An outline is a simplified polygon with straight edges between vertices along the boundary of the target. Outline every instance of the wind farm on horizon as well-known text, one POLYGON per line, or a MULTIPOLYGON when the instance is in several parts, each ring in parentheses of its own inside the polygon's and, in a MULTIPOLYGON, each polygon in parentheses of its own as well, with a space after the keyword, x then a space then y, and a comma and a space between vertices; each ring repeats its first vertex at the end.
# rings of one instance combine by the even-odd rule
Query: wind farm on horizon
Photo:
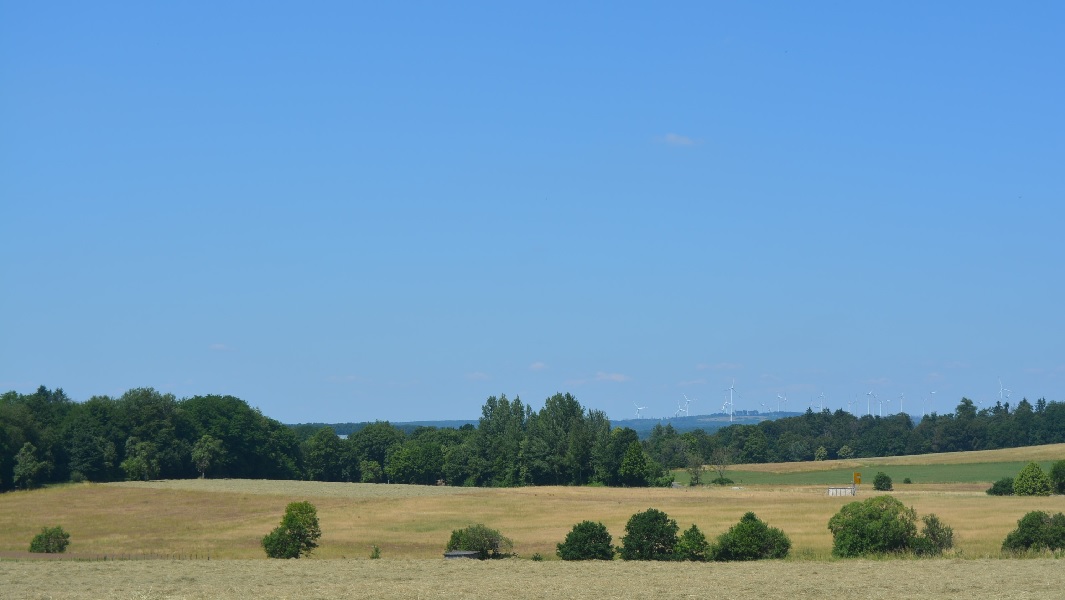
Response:
MULTIPOLYGON (((685 418, 708 418, 719 420, 727 418, 728 422, 735 422, 737 416, 744 417, 776 418, 800 415, 808 410, 816 412, 831 411, 831 406, 826 404, 826 394, 822 390, 818 396, 810 396, 806 409, 799 411, 788 411, 788 391, 776 394, 775 410, 767 410, 767 402, 757 402, 757 408, 746 408, 736 409, 736 399, 745 404, 745 398, 736 391, 735 378, 730 385, 722 390, 724 398, 719 412, 704 414, 691 414, 691 405, 698 401, 682 393, 674 411, 663 416, 653 416, 645 413, 649 406, 641 406, 634 401, 635 414, 630 420, 649 420, 667 421, 685 418)), ((873 388, 864 393, 866 404, 864 412, 855 412, 861 404, 858 394, 839 406, 837 410, 844 410, 859 417, 868 416, 881 418, 900 414, 915 417, 916 413, 906 413, 906 391, 900 392, 894 399, 898 405, 898 411, 891 412, 892 397, 883 397, 873 388), (885 404, 888 410, 885 416, 885 404)), ((921 418, 934 414, 945 414, 930 408, 934 403, 938 390, 929 390, 920 398, 921 418)), ((998 378, 997 404, 1008 408, 1012 391, 1003 385, 1002 379, 998 378)), ((971 400, 978 411, 990 409, 993 404, 989 401, 962 396, 971 400)))

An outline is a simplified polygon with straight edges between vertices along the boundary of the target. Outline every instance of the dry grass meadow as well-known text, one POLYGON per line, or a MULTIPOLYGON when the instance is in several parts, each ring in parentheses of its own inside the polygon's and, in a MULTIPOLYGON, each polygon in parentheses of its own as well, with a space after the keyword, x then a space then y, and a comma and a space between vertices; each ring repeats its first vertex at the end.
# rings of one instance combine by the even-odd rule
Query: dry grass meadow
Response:
MULTIPOLYGON (((778 485, 664 489, 632 489, 553 487, 486 489, 282 481, 186 480, 70 485, 0 495, 0 577, 0 598, 165 598, 330 597, 420 598, 449 597, 675 597, 788 595, 802 598, 849 592, 868 597, 972 597, 1065 598, 1065 563, 1052 559, 1004 560, 999 550, 1003 538, 1029 510, 1065 511, 1065 498, 988 497, 985 484, 912 484, 891 493, 921 514, 935 513, 955 529, 956 551, 950 558, 933 560, 838 561, 830 558, 831 538, 826 522, 849 498, 826 497, 824 486, 778 485), (582 519, 602 521, 618 542, 628 517, 651 506, 667 512, 684 529, 694 523, 711 538, 723 532, 748 511, 786 532, 794 542, 792 559, 756 564, 639 564, 616 562, 576 565, 553 560, 555 545, 582 519), (297 561, 266 561, 258 540, 277 524, 287 503, 306 499, 317 506, 324 536, 313 558, 297 561), (547 561, 512 560, 455 564, 440 557, 451 530, 481 522, 509 535, 522 559, 539 552, 547 561), (60 524, 72 535, 66 561, 29 560, 25 551, 32 536, 44 526, 60 524), (381 546, 382 560, 368 560, 372 544, 381 546)), ((1009 451, 969 458, 978 462, 1042 459, 1042 452, 1065 457, 1065 446, 1032 449, 1022 458, 1009 451)), ((857 499, 872 495, 871 486, 864 486, 857 499)), ((961 455, 947 455, 943 462, 964 459, 961 455)))
POLYGON ((805 561, 770 561, 758 563, 642 563, 617 561, 588 563, 536 562, 526 560, 480 561, 408 560, 398 559, 312 560, 290 561, 257 560, 72 562, 66 561, 0 561, 0 595, 4 598, 122 600, 207 599, 233 600, 349 598, 450 600, 476 598, 524 599, 703 598, 786 598, 793 600, 836 598, 890 599, 1060 599, 1065 588, 1065 571, 1060 560, 918 560, 809 562, 805 561))

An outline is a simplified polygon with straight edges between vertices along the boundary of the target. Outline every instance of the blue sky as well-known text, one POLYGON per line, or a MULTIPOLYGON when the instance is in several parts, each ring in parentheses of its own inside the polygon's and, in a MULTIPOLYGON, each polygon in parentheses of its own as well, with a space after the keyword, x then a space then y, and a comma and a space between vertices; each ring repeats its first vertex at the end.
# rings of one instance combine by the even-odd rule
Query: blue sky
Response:
POLYGON ((283 422, 477 418, 485 397, 505 393, 535 406, 559 390, 613 417, 672 415, 683 394, 693 399, 691 414, 716 412, 734 380, 737 409, 772 409, 786 392, 789 410, 804 409, 824 393, 826 406, 864 413, 869 390, 888 400, 883 412, 936 410, 951 411, 963 395, 985 403, 998 399, 1000 376, 1012 398, 1064 400, 1062 229, 1065 219, 1064 7, 1059 3, 626 3, 277 3, 29 3, 1 0, 0 16, 0 389, 28 392, 40 385, 63 388, 76 400, 148 386, 177 395, 234 394, 283 422))

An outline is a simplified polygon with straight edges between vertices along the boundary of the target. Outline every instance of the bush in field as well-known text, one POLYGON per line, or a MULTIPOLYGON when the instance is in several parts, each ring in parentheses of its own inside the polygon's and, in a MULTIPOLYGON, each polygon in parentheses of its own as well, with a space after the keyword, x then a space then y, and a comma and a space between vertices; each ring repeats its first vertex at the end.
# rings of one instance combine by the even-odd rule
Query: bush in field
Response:
POLYGON ((1011 477, 1005 477, 993 483, 991 487, 985 492, 989 495, 996 496, 1012 496, 1014 493, 1014 479, 1011 477))
POLYGON ((315 507, 308 502, 295 502, 289 504, 279 526, 261 540, 262 545, 269 558, 289 558, 296 559, 310 554, 317 546, 317 540, 322 536, 315 507))
POLYGON ((614 553, 611 536, 603 524, 586 520, 574 526, 563 542, 558 544, 556 553, 563 560, 612 560, 614 553))
POLYGON ((893 488, 892 480, 888 475, 882 472, 878 472, 874 478, 873 484, 874 490, 881 491, 891 491, 893 488))
POLYGON ((1051 484, 1052 492, 1056 494, 1065 494, 1065 460, 1059 460, 1052 465, 1049 476, 1051 484))
POLYGON ((1014 480, 1014 494, 1020 496, 1047 496, 1051 494, 1050 479, 1035 462, 1031 462, 1023 468, 1014 480))
POLYGON ((70 536, 61 526, 42 528, 41 532, 32 539, 29 549, 31 553, 63 553, 68 545, 70 536))
POLYGON ((898 500, 890 496, 876 496, 863 501, 849 503, 843 506, 840 511, 829 520, 828 527, 833 535, 833 556, 850 557, 894 553, 913 552, 919 555, 938 554, 953 546, 953 531, 934 515, 923 517, 924 525, 920 536, 917 531, 915 510, 906 507, 898 500))
POLYGON ((704 534, 694 524, 680 536, 674 550, 676 560, 704 562, 710 559, 711 548, 704 534))
POLYGON ((678 540, 677 533, 679 528, 675 520, 669 519, 665 513, 654 508, 650 508, 646 511, 634 514, 626 524, 626 534, 622 539, 622 545, 619 551, 621 558, 625 560, 672 560, 675 546, 678 540))
POLYGON ((739 522, 719 537, 712 550, 712 558, 716 561, 744 561, 766 559, 777 559, 786 557, 791 547, 790 539, 780 529, 770 527, 764 522, 758 519, 753 512, 746 512, 739 522))
POLYGON ((1003 543, 1002 549, 1007 551, 1048 550, 1065 550, 1065 514, 1059 512, 1052 516, 1042 511, 1034 511, 1026 514, 1018 522, 1017 528, 1008 534, 1003 543))
POLYGON ((478 552, 478 556, 481 560, 510 557, 513 546, 512 541, 504 536, 498 531, 481 524, 475 524, 462 529, 452 531, 451 537, 446 547, 446 551, 462 550, 478 552))
POLYGON ((922 518, 924 525, 919 536, 914 540, 912 548, 916 555, 931 556, 937 556, 953 547, 953 530, 932 513, 922 518))

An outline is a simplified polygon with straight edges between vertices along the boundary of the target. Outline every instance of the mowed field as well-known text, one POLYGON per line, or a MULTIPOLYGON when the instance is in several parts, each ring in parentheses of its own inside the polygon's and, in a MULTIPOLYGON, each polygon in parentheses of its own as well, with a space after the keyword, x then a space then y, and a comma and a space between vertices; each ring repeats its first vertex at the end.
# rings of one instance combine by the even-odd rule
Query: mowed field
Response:
MULTIPOLYGON (((767 482, 721 488, 637 489, 557 487, 491 489, 253 480, 195 480, 68 485, 0 495, 0 559, 0 597, 163 597, 167 598, 322 597, 633 597, 703 595, 728 581, 730 598, 780 593, 811 598, 819 586, 842 593, 849 590, 867 597, 968 597, 985 584, 995 597, 1060 598, 1065 585, 1065 563, 1052 559, 1002 560, 1001 541, 1028 510, 1065 511, 1065 497, 1023 498, 986 496, 992 474, 983 481, 898 484, 892 494, 921 514, 934 513, 955 529, 956 550, 949 558, 932 560, 841 561, 830 559, 831 536, 826 523, 845 503, 875 494, 867 484, 856 497, 826 497, 824 485, 779 483, 771 479, 800 473, 860 470, 871 481, 877 461, 853 461, 844 465, 827 462, 736 467, 737 472, 763 473, 767 482), (724 565, 601 563, 570 566, 554 559, 554 549, 574 524, 585 519, 603 522, 619 544, 628 517, 651 506, 667 512, 684 529, 695 523, 711 539, 728 529, 748 510, 788 534, 793 543, 792 559, 767 563, 724 565), (258 540, 277 525, 287 503, 306 499, 317 506, 323 534, 313 558, 297 561, 266 561, 258 540), (547 561, 514 560, 456 565, 440 557, 452 529, 481 522, 511 537, 522 560, 539 552, 547 561), (60 524, 72 535, 66 558, 120 558, 89 562, 25 560, 29 540, 42 526, 60 524), (44 588, 14 587, 17 581, 53 582, 57 576, 69 586, 49 593, 44 588), (190 556, 200 560, 120 560, 128 558, 190 556), (1006 584, 1013 580, 1027 593, 1010 596, 1006 584), (380 546, 383 560, 367 559, 373 544, 380 546)), ((1019 450, 913 457, 914 465, 950 470, 953 465, 996 473, 995 468, 974 466, 1046 461, 1065 456, 1065 444, 1019 450)))

